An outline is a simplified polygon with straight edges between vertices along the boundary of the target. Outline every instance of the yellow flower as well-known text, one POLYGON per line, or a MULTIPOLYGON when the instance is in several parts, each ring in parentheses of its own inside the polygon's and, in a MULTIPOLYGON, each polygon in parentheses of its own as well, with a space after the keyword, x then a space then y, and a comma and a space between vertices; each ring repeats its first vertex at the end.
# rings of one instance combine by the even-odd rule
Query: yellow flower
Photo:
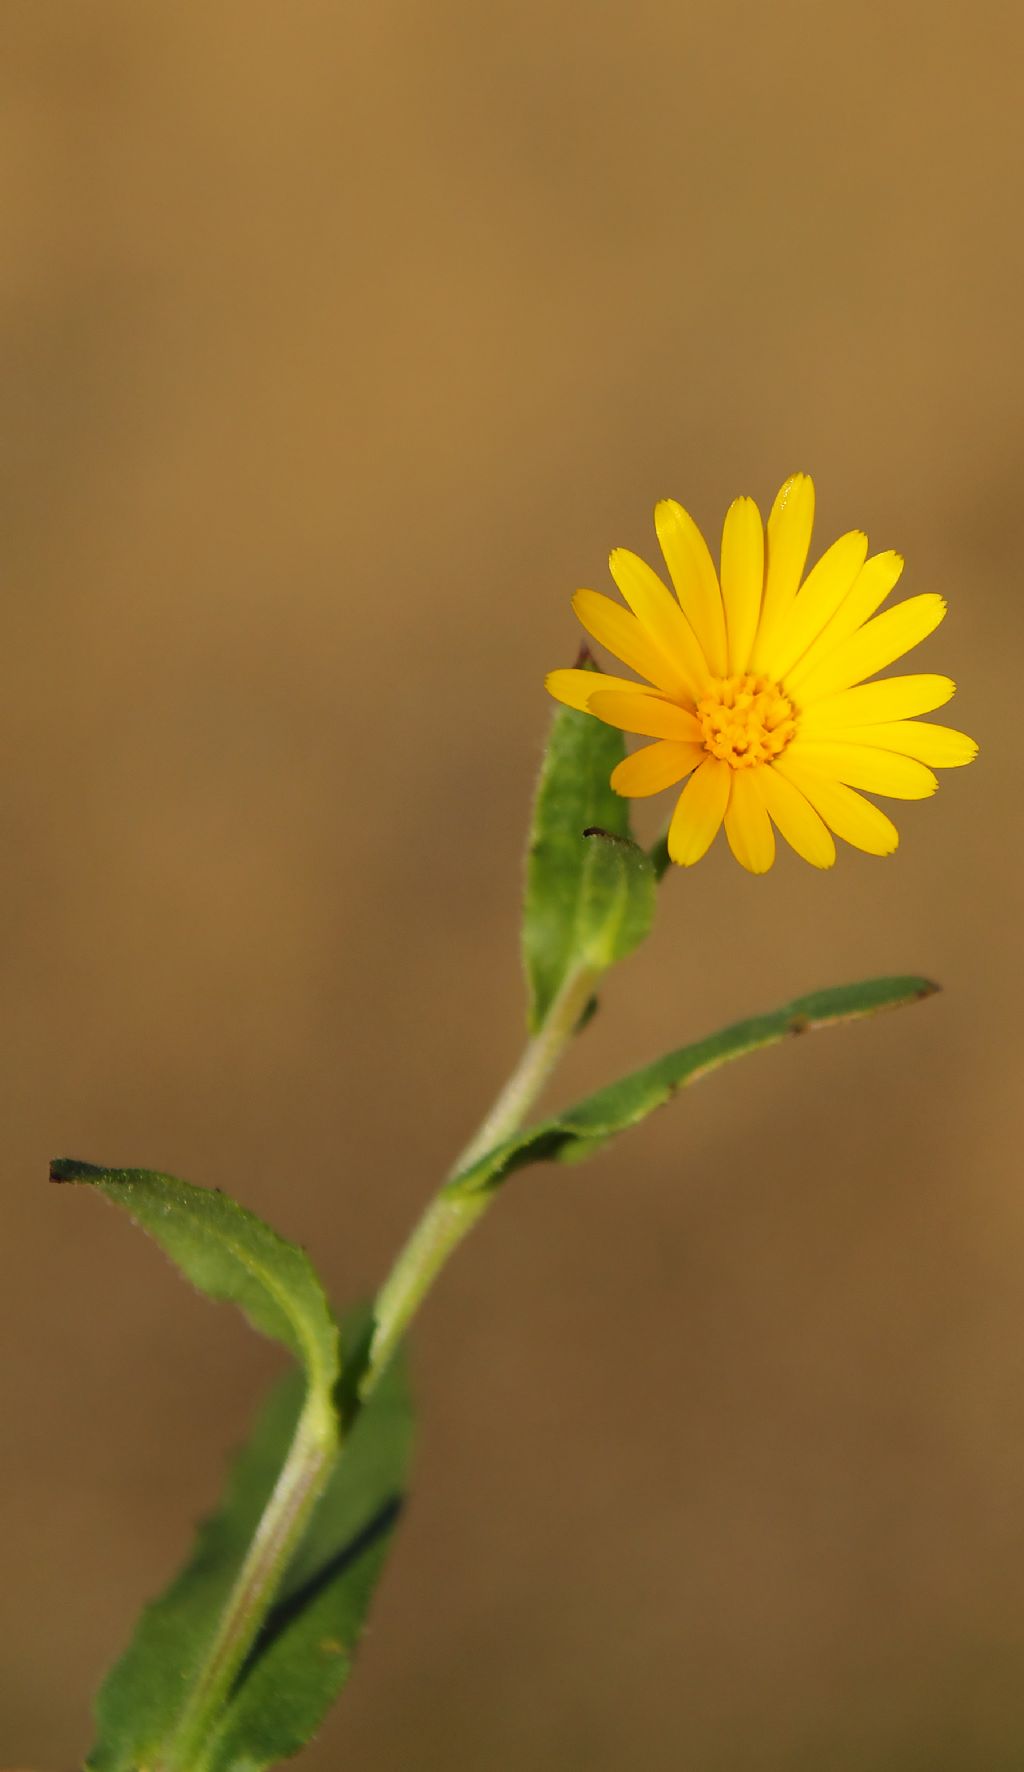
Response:
POLYGON ((641 683, 584 669, 556 670, 545 681, 553 697, 622 730, 655 740, 618 764, 610 783, 623 796, 646 796, 687 780, 668 827, 668 853, 677 864, 690 866, 705 854, 723 822, 735 858, 753 874, 768 871, 776 853, 773 825, 806 861, 826 869, 836 860, 833 833, 877 856, 895 851, 899 834, 888 816, 856 790, 907 799, 925 798, 938 787, 933 768, 966 765, 977 753, 975 742, 957 731, 913 718, 944 705, 956 688, 947 676, 914 673, 866 683, 931 633, 946 614, 939 595, 920 594, 877 614, 900 577, 904 560, 892 551, 867 557, 867 536, 853 531, 837 540, 803 579, 813 523, 815 489, 809 476, 798 474, 784 482, 764 527, 754 500, 738 497, 725 516, 719 578, 703 535, 678 503, 666 499, 655 508, 655 527, 676 596, 640 557, 623 548, 612 551, 610 572, 628 607, 592 590, 579 590, 572 601, 577 617, 593 638, 646 681, 641 683))

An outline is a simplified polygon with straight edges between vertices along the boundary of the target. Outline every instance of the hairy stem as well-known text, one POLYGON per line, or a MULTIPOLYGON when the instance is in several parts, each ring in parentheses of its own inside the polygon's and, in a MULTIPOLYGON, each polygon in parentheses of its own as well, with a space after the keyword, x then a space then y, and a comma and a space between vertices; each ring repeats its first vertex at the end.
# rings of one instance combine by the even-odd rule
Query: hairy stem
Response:
POLYGON ((163 1759, 168 1772, 195 1772, 203 1763, 205 1749, 238 1674, 257 1637, 289 1561, 299 1543, 338 1450, 338 1429, 333 1415, 319 1399, 310 1399, 299 1418, 291 1448, 252 1540, 233 1589, 163 1759))
MULTIPOLYGON (((448 1258, 488 1207, 494 1195, 485 1190, 461 1194, 442 1190, 430 1203, 398 1257, 375 1302, 373 1335, 359 1391, 361 1402, 369 1397, 386 1369, 408 1325, 448 1258)), ((519 1129, 577 1029, 589 1003, 599 972, 583 965, 568 976, 539 1030, 529 1041, 517 1065, 480 1126, 451 1169, 448 1183, 519 1129)))

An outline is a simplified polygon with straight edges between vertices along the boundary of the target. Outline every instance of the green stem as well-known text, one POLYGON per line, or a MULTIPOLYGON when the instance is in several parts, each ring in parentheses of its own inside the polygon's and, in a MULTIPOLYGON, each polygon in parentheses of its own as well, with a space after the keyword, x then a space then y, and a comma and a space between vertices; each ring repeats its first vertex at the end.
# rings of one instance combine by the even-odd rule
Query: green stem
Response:
POLYGON ((195 1772, 203 1763, 209 1741, 236 1678, 257 1637, 289 1561, 299 1543, 338 1450, 338 1431, 334 1416, 319 1398, 309 1400, 299 1419, 291 1447, 255 1533, 207 1654, 187 1699, 166 1754, 167 1772, 195 1772))
MULTIPOLYGON (((337 1421, 319 1402, 309 1401, 300 1418, 290 1450, 162 1762, 167 1772, 202 1772, 233 1685, 257 1637, 291 1556, 297 1547, 339 1449, 337 1421)), ((568 977, 545 1018, 482 1124, 452 1168, 444 1188, 433 1198, 397 1259, 375 1302, 373 1334, 359 1391, 360 1404, 367 1400, 385 1371, 409 1323, 450 1255, 483 1213, 493 1197, 487 1190, 459 1193, 447 1185, 519 1128, 579 1025, 600 973, 582 966, 568 977)))
POLYGON ((444 1189, 431 1201, 399 1255, 375 1302, 373 1335, 359 1391, 360 1401, 365 1402, 383 1375, 407 1327, 450 1255, 481 1217, 494 1196, 488 1189, 463 1193, 447 1191, 450 1182, 519 1129, 579 1025, 600 973, 583 965, 568 976, 537 1033, 529 1041, 520 1060, 481 1125, 451 1169, 444 1189))

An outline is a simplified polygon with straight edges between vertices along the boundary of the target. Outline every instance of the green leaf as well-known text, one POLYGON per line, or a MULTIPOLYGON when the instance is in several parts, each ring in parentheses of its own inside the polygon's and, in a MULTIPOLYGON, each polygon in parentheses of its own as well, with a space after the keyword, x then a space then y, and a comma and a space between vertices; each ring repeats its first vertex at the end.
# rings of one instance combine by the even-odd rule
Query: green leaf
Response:
POLYGON ((657 877, 649 855, 628 837, 617 836, 600 827, 590 826, 582 834, 588 850, 578 924, 583 962, 601 971, 630 954, 649 932, 655 912, 657 877))
MULTIPOLYGON (((236 1682, 217 1730, 203 1747, 203 1772, 254 1772, 292 1754, 315 1733, 332 1701, 345 1684, 402 1503, 410 1454, 412 1414, 401 1363, 391 1368, 356 1421, 261 1632, 236 1682)), ((243 1450, 235 1457, 221 1508, 200 1527, 189 1563, 163 1596, 146 1608, 130 1647, 107 1678, 98 1701, 99 1740, 87 1763, 93 1772, 129 1772, 159 1764, 161 1748, 173 1729, 198 1652, 228 1597, 290 1445, 304 1397, 299 1374, 292 1374, 274 1390, 243 1450)), ((365 1345, 366 1311, 343 1330, 346 1353, 365 1345)))
POLYGON ((529 995, 529 1025, 536 1032, 569 976, 583 967, 597 974, 635 949, 653 922, 656 880, 649 857, 631 841, 628 802, 609 787, 610 774, 625 753, 622 733, 589 715, 562 706, 554 717, 536 794, 528 854, 523 933, 523 948, 529 995))
POLYGON ((51 1181, 88 1185, 128 1213, 159 1245, 197 1289, 213 1299, 236 1303, 255 1329, 285 1345, 304 1366, 311 1390, 329 1401, 339 1374, 338 1332, 317 1275, 305 1253, 222 1193, 147 1171, 104 1169, 72 1159, 58 1159, 50 1166, 51 1181))
POLYGON ((602 1090, 539 1125, 502 1143, 447 1184, 452 1192, 471 1192, 495 1187, 517 1169, 542 1160, 579 1161, 668 1101, 677 1090, 732 1060, 795 1035, 863 1017, 926 998, 940 988, 920 977, 898 977, 873 980, 810 994, 774 1012, 737 1023, 700 1042, 680 1048, 602 1090))

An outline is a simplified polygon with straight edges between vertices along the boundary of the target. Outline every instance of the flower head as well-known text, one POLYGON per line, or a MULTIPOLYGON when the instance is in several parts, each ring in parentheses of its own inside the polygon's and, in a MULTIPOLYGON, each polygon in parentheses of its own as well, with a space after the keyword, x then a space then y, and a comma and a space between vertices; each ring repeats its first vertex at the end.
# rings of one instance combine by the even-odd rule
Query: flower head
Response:
POLYGON ((676 501, 664 500, 655 510, 655 526, 675 595, 643 560, 624 548, 610 554, 611 574, 628 607, 593 590, 578 590, 572 604, 586 631, 644 682, 583 669, 553 671, 545 684, 555 698, 627 732, 653 740, 615 767, 610 784, 624 796, 647 796, 685 781, 669 826, 668 853, 678 865, 691 865, 705 854, 723 822, 731 850, 749 872, 765 873, 775 859, 774 825, 801 856, 817 867, 831 867, 836 855, 833 833, 870 854, 894 852, 899 835, 889 817, 857 790, 904 799, 925 798, 937 789, 936 768, 968 764, 977 753, 975 742, 957 731, 915 718, 945 704, 956 688, 947 676, 913 673, 868 682, 931 633, 945 616, 945 601, 936 594, 920 594, 878 613, 900 576, 904 560, 892 551, 869 556, 866 535, 851 531, 832 544, 804 578, 815 507, 811 478, 798 473, 783 484, 764 527, 754 500, 738 497, 725 515, 719 576, 699 528, 676 501))

